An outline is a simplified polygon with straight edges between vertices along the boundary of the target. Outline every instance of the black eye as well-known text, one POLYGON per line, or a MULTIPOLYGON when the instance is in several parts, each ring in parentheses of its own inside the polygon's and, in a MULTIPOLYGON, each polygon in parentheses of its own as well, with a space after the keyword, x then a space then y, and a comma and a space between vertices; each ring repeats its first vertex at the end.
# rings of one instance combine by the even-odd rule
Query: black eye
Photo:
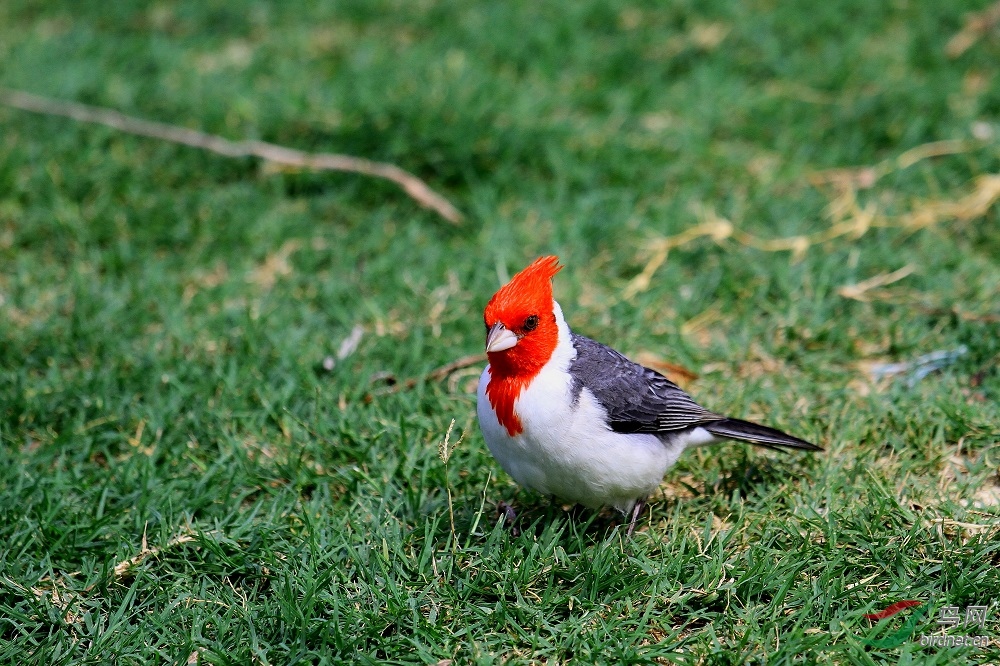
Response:
POLYGON ((537 328, 539 321, 539 317, 536 315, 530 315, 525 321, 523 325, 523 329, 530 332, 537 328))

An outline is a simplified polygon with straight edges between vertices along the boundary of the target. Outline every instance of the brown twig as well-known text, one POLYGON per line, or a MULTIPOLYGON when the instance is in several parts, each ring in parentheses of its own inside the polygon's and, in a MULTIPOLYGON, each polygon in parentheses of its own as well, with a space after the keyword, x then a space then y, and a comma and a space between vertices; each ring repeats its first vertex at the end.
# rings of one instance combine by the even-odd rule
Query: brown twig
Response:
POLYGON ((435 381, 439 381, 445 378, 455 371, 481 363, 487 360, 486 353, 478 353, 461 357, 452 362, 442 366, 434 370, 427 375, 426 379, 435 381))
POLYGON ((414 388, 420 381, 441 381, 456 371, 487 361, 486 353, 479 353, 464 356, 433 370, 423 377, 419 378, 410 378, 402 382, 398 382, 382 390, 365 396, 365 401, 369 402, 376 396, 387 395, 414 388))
POLYGON ((977 313, 965 311, 956 306, 948 307, 931 307, 915 304, 912 306, 924 314, 936 316, 953 316, 964 321, 980 323, 1000 323, 1000 314, 994 313, 977 313))
POLYGON ((258 140, 232 141, 219 136, 169 124, 132 117, 111 109, 62 100, 52 99, 17 90, 0 88, 0 104, 36 113, 65 117, 78 121, 100 124, 126 133, 158 139, 202 149, 229 157, 255 157, 288 167, 349 172, 385 179, 396 183, 413 199, 423 206, 432 209, 454 225, 462 221, 462 215, 447 199, 433 191, 424 181, 395 165, 346 155, 327 153, 310 153, 258 140))

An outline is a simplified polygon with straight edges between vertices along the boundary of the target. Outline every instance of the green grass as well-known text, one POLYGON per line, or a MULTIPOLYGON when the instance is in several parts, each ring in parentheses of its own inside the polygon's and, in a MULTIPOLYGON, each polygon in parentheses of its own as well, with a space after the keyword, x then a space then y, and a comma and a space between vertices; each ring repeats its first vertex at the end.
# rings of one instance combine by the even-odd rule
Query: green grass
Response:
POLYGON ((421 176, 466 212, 459 228, 420 208, 390 184, 347 174, 284 172, 90 125, 0 107, 0 662, 21 664, 476 663, 977 663, 1000 660, 1000 407, 1000 209, 965 217, 945 204, 967 200, 1000 165, 1000 43, 992 33, 952 60, 944 47, 981 2, 562 2, 535 9, 527 3, 409 2, 251 3, 91 3, 0 2, 0 84, 219 134, 391 161, 421 176), (562 256, 555 292, 575 329, 634 355, 649 351, 701 374, 688 389, 711 409, 763 420, 824 445, 823 454, 778 456, 736 445, 688 453, 670 473, 642 531, 630 540, 609 516, 561 509, 518 489, 489 457, 474 420, 474 371, 368 399, 383 373, 410 379, 483 347, 481 309, 501 280, 543 252, 562 256), (712 212, 761 239, 813 234, 830 228, 835 187, 811 184, 811 173, 878 164, 926 142, 967 140, 960 151, 892 170, 856 197, 889 225, 810 246, 800 257, 702 237, 671 251, 645 291, 622 297, 651 258, 651 242, 697 226, 712 212), (914 634, 935 632, 936 606, 989 604, 990 649, 865 646, 903 626, 902 614, 875 632, 863 616, 901 599, 919 599, 933 608, 914 634), (969 353, 918 383, 870 384, 863 363, 905 360, 962 344, 969 353), (911 264, 916 271, 864 302, 843 298, 837 289, 911 264), (516 538, 496 522, 495 502, 516 498, 527 528, 516 538), (321 366, 358 324, 366 331, 357 350, 327 373, 321 366), (437 453, 452 418, 465 436, 445 465, 437 453), (946 210, 923 229, 897 226, 931 210, 946 210))

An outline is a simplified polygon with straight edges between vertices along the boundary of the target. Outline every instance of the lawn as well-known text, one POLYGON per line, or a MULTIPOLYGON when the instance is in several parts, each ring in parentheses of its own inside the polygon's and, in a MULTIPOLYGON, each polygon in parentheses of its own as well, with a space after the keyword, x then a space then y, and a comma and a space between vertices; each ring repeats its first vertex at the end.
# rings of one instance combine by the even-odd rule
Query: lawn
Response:
POLYGON ((513 2, 78 2, 0 1, 0 85, 217 135, 394 163, 422 179, 464 214, 457 224, 420 205, 392 182, 357 174, 293 168, 249 157, 231 157, 94 124, 0 106, 0 660, 20 664, 635 663, 724 664, 1000 663, 1000 41, 988 1, 930 2, 513 2), (475 421, 475 382, 483 364, 446 365, 483 350, 482 308, 501 282, 539 255, 552 253, 566 265, 554 287, 571 327, 642 361, 679 365, 687 389, 710 409, 769 423, 824 446, 822 454, 779 454, 735 444, 688 452, 670 472, 632 539, 613 515, 563 507, 519 489, 490 458, 475 421), (985 624, 940 629, 941 611, 987 605, 985 624), (987 647, 921 647, 919 637, 988 635, 987 647), (495 514, 498 500, 516 502, 524 531, 513 536, 495 514), (864 617, 903 599, 922 604, 879 622, 864 617), (948 357, 926 376, 912 363, 936 351, 948 357), (895 376, 879 377, 887 362, 912 364, 895 376))

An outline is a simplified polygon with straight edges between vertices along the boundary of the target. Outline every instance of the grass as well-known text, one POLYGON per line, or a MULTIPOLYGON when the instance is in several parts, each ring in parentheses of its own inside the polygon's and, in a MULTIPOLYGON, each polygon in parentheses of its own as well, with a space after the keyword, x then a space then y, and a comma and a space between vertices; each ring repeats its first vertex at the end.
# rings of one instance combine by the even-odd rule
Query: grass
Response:
POLYGON ((566 2, 535 7, 526 3, 38 3, 0 2, 0 84, 220 134, 394 162, 427 180, 466 212, 458 228, 419 208, 391 185, 352 175, 280 171, 89 125, 0 108, 0 522, 0 661, 25 664, 560 663, 978 663, 999 661, 1000 334, 1000 216, 983 178, 1000 169, 1000 42, 988 34, 956 58, 946 55, 947 42, 984 3, 566 2), (824 454, 778 456, 736 445, 689 453, 667 476, 644 529, 631 539, 607 516, 561 508, 517 489, 489 457, 474 420, 474 369, 385 395, 379 377, 413 378, 482 347, 481 309, 501 280, 543 252, 563 257, 555 291, 572 326, 633 356, 649 352, 701 375, 688 388, 711 409, 761 419, 824 445, 824 454), (936 631, 936 607, 990 604, 988 649, 919 647, 917 635, 936 631), (918 383, 870 381, 865 363, 904 360, 963 345, 968 353, 918 383), (911 639, 894 648, 866 645, 903 627, 902 614, 876 627, 862 616, 901 599, 919 599, 931 608, 911 639), (787 251, 760 250, 752 241, 822 233, 840 217, 849 221, 875 210, 877 226, 787 251), (670 237, 720 218, 742 232, 696 237, 671 249, 644 290, 635 281, 670 237), (528 527, 515 538, 496 521, 494 503, 517 498, 528 527), (914 273, 851 300, 837 290, 908 266, 914 273), (937 141, 957 141, 950 154, 899 164, 899 155, 937 141), (359 324, 365 330, 357 350, 326 371, 323 364, 359 324), (888 164, 875 183, 862 171, 831 185, 814 174, 888 164), (437 450, 454 418, 451 457, 444 463, 437 450))

